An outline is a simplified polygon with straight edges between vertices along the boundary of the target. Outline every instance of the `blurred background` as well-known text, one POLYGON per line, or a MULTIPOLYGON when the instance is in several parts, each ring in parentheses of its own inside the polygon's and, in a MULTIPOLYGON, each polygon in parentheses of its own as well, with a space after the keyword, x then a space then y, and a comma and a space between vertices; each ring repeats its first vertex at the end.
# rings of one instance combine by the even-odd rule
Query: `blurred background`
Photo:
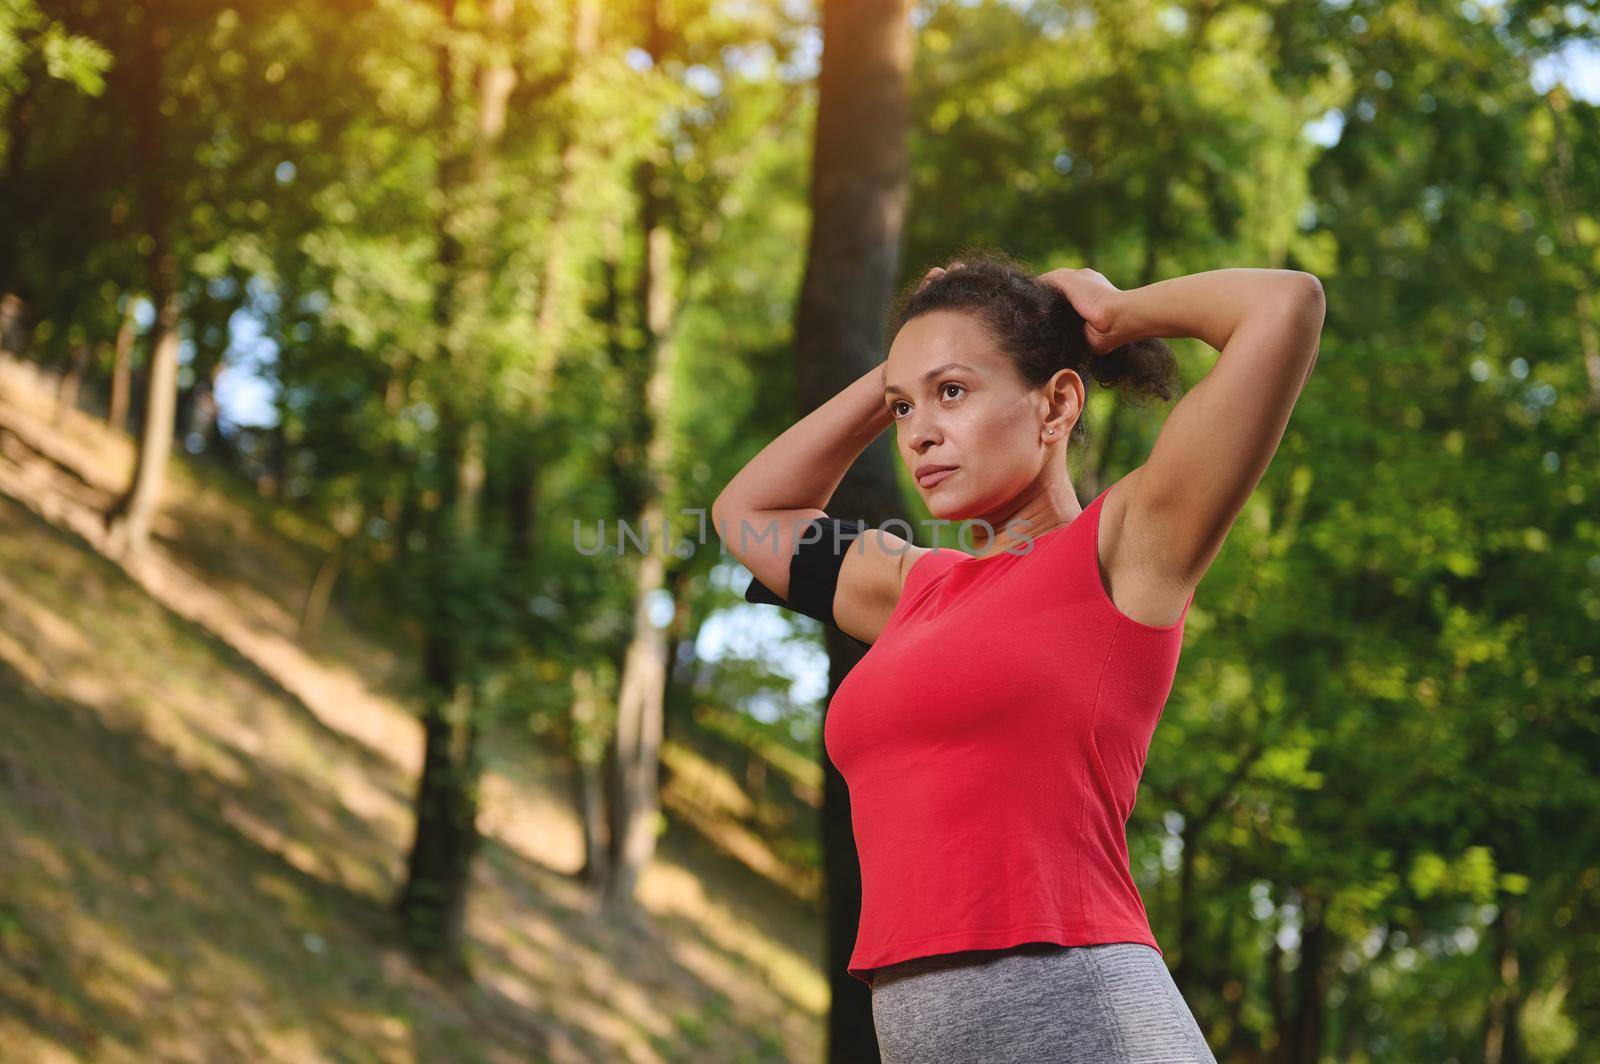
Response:
MULTIPOLYGON (((1600 1061, 1600 454, 1600 22, 1594 4, 1471 0, 2 0, 0 51, 0 1060, 874 1061, 867 988, 843 973, 860 903, 845 791, 819 744, 823 705, 857 651, 805 617, 742 599, 748 577, 709 528, 709 504, 747 458, 884 356, 883 313, 894 292, 966 245, 1001 246, 1038 268, 1091 265, 1123 288, 1224 265, 1307 269, 1323 279, 1329 307, 1320 360, 1276 457, 1194 600, 1181 661, 1129 827, 1132 868, 1168 963, 1221 1061, 1600 1061)), ((1145 460, 1166 412, 1095 393, 1070 468, 1083 500, 1145 460)), ((828 510, 871 520, 926 517, 885 435, 863 454, 828 510)), ((1186 386, 1216 355, 1180 342, 1186 386)))

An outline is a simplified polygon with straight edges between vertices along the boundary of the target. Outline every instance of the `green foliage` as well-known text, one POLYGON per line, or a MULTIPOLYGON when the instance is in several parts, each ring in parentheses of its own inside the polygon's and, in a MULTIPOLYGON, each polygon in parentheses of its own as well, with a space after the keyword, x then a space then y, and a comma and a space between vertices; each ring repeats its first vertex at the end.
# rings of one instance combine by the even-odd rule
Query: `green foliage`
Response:
POLYGON ((112 63, 112 52, 91 37, 70 32, 66 26, 50 17, 32 0, 3 0, 0 4, 0 91, 17 92, 25 90, 29 65, 37 60, 49 76, 69 83, 87 95, 98 96, 105 90, 105 73, 112 63))
MULTIPOLYGON (((1224 1058, 1263 1058, 1313 1009, 1325 1022, 1324 1056, 1357 1060, 1479 1059, 1512 948, 1527 1060, 1592 1059, 1575 1031, 1600 1028, 1600 783, 1594 634, 1600 624, 1596 338, 1600 240, 1600 107, 1531 86, 1534 61, 1597 32, 1586 5, 1043 0, 919 5, 904 281, 963 244, 1000 244, 1039 267, 1090 264, 1124 287, 1218 265, 1287 266, 1321 276, 1330 308, 1320 359, 1279 450, 1195 598, 1182 662, 1130 825, 1131 867, 1191 1003, 1224 1058), (1301 992, 1303 964, 1324 974, 1320 996, 1301 992)), ((594 765, 610 735, 605 720, 572 720, 579 690, 609 705, 636 610, 633 555, 578 553, 571 528, 639 517, 651 440, 666 440, 664 506, 694 554, 669 560, 674 636, 692 650, 702 622, 737 604, 726 564, 691 514, 794 417, 789 327, 804 265, 814 97, 804 62, 810 31, 785 4, 672 4, 661 41, 645 41, 639 10, 604 4, 595 48, 581 57, 567 7, 523 5, 498 29, 487 5, 385 0, 367 5, 174 6, 161 96, 166 148, 158 164, 184 275, 191 380, 254 358, 216 339, 236 311, 262 327, 275 422, 233 434, 229 461, 330 526, 415 636, 448 635, 483 716, 526 720, 541 740, 594 765), (646 416, 653 358, 640 182, 647 177, 669 244, 671 403, 663 425, 646 416), (515 76, 503 135, 483 150, 479 74, 503 60, 515 76), (470 522, 457 511, 468 438, 484 473, 470 522)), ((34 129, 18 165, 16 273, 36 315, 39 357, 59 362, 71 341, 108 339, 142 280, 145 217, 132 99, 114 78, 140 70, 137 27, 90 4, 57 17, 25 0, 0 5, 0 103, 32 88, 58 119, 34 129)), ((757 702, 810 721, 716 729, 732 744, 814 748, 816 715, 759 661, 699 662, 668 703, 747 715, 757 702)), ((1092 397, 1081 467, 1113 477, 1144 460, 1163 416, 1092 397)), ((1182 345, 1184 380, 1199 380, 1214 355, 1182 345)), ((817 859, 807 839, 784 839, 789 860, 817 859)))

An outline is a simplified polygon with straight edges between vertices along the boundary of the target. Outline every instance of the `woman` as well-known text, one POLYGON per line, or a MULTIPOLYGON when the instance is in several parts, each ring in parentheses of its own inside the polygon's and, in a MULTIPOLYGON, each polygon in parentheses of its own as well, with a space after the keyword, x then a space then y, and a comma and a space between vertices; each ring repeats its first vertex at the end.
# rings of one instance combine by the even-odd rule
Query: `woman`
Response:
POLYGON ((1002 253, 984 252, 930 273, 899 304, 888 358, 768 444, 722 491, 712 509, 722 539, 755 576, 745 597, 812 615, 870 648, 834 693, 824 725, 825 748, 848 784, 864 896, 849 973, 869 984, 879 1046, 886 1061, 1215 1061, 1167 969, 1129 870, 1125 831, 1152 734, 1172 684, 1192 594, 1272 456, 1315 361, 1324 311, 1320 282, 1299 271, 1227 269, 1176 278, 1122 292, 1093 270, 1056 269, 1039 277, 1002 253), (1171 410, 1147 459, 1081 507, 1065 461, 1070 441, 1080 441, 1090 382, 1169 400, 1176 391, 1176 363, 1161 337, 1196 336, 1221 352, 1212 369, 1171 410), (822 510, 855 458, 891 422, 900 454, 935 520, 956 522, 973 553, 920 545, 822 510))

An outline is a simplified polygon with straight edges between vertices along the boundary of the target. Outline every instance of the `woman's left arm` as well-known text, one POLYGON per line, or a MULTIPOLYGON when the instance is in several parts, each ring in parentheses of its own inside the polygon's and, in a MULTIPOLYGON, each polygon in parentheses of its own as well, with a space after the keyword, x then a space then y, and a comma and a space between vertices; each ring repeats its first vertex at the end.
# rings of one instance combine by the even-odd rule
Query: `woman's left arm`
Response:
POLYGON ((1154 559, 1174 584, 1194 588, 1216 555, 1233 523, 1271 461, 1317 357, 1326 308, 1322 286, 1313 274, 1287 270, 1238 268, 1217 270, 1169 279, 1126 292, 1118 291, 1093 270, 1055 271, 1057 283, 1084 315, 1092 348, 1101 352, 1143 338, 1195 337, 1221 352, 1209 372, 1177 402, 1163 425, 1146 463, 1128 475, 1133 482, 1124 512, 1129 527, 1144 528, 1161 548, 1154 559))

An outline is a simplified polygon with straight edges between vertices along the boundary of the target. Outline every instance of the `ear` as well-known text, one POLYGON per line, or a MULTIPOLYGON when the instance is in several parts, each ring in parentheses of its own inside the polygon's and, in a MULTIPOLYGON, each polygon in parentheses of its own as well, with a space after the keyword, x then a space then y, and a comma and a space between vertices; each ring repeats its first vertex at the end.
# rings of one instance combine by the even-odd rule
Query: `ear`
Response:
POLYGON ((1066 434, 1081 416, 1086 398, 1086 393, 1081 376, 1069 367, 1056 372, 1046 386, 1046 398, 1049 405, 1049 416, 1052 420, 1060 418, 1066 423, 1058 430, 1058 435, 1066 434))

